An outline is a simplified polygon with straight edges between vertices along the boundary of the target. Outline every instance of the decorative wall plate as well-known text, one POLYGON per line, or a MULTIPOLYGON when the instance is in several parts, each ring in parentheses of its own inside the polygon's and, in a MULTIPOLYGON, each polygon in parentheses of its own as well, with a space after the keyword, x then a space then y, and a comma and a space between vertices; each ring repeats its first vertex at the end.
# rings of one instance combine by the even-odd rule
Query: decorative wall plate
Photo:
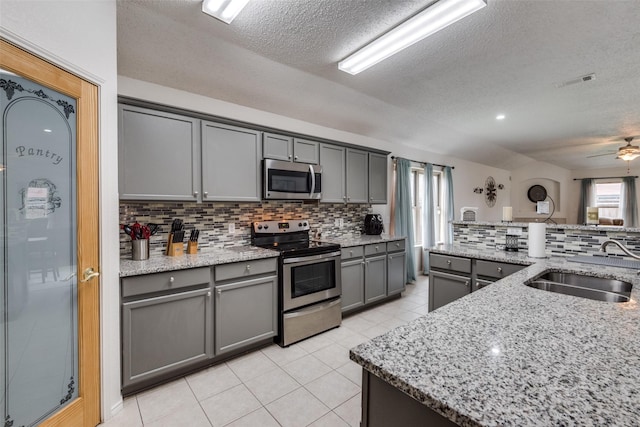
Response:
POLYGON ((489 176, 485 182, 485 201, 488 207, 493 207, 496 201, 497 195, 497 190, 495 181, 493 177, 489 176))
POLYGON ((527 194, 528 198, 531 202, 536 203, 540 201, 544 201, 547 197, 547 192, 546 188, 541 185, 532 185, 528 190, 527 194))

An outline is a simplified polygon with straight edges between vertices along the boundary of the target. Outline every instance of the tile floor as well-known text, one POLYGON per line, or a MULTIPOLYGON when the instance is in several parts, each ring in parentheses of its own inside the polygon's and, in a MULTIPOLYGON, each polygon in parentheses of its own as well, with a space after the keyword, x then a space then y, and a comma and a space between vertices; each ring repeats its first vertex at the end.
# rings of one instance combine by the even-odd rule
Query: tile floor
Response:
POLYGON ((348 349, 427 313, 427 276, 420 276, 416 283, 408 285, 402 298, 345 318, 340 327, 284 348, 274 345, 261 349, 125 399, 123 410, 101 426, 107 427, 170 426, 209 427, 213 426, 248 427, 359 426, 361 412, 361 367, 349 359, 348 349))

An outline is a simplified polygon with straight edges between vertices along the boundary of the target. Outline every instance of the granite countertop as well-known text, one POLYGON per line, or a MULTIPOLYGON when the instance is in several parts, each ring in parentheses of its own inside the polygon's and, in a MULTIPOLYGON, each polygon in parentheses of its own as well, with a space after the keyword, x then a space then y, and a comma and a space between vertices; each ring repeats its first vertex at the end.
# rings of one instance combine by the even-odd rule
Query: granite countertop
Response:
MULTIPOLYGON (((349 357, 370 372, 451 420, 463 426, 479 426, 600 425, 637 426, 640 415, 640 280, 634 270, 569 262, 562 258, 533 259, 514 253, 511 259, 534 264, 495 283, 352 349, 349 357), (621 279, 633 282, 632 301, 625 303, 602 302, 525 287, 524 282, 545 271, 556 269, 621 279)), ((470 250, 454 246, 439 248, 442 252, 476 257, 470 250)), ((495 254, 485 250, 481 258, 507 261, 508 254, 497 250, 495 254)))
POLYGON ((253 246, 240 246, 221 249, 211 249, 203 250, 197 254, 193 255, 184 254, 183 256, 174 257, 162 255, 152 256, 147 260, 141 261, 135 261, 128 259, 120 259, 120 277, 127 277, 146 274, 208 266, 259 259, 277 257, 279 256, 279 252, 253 246))
MULTIPOLYGON (((546 226, 551 229, 565 229, 576 230, 599 231, 625 232, 634 233, 640 233, 640 228, 608 225, 592 225, 570 224, 553 224, 547 223, 546 226)), ((481 226, 510 227, 528 228, 529 222, 512 222, 490 221, 452 221, 452 225, 474 225, 481 226)))
POLYGON ((388 234, 374 235, 369 235, 361 234, 359 235, 349 235, 337 237, 328 237, 320 239, 320 241, 339 244, 342 248, 370 244, 381 243, 400 240, 404 240, 406 237, 394 236, 388 234))

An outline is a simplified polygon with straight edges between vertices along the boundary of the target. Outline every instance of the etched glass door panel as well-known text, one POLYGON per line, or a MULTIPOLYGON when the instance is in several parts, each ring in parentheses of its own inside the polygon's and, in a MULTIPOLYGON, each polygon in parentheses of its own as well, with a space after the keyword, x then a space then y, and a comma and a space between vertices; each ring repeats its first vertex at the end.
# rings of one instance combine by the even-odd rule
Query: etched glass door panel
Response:
POLYGON ((35 425, 78 397, 78 320, 76 208, 76 100, 14 74, 0 70, 0 109, 2 113, 2 150, 0 165, 2 240, 0 255, 3 259, 2 271, 3 291, 1 296, 2 316, 2 403, 4 424, 19 426, 35 425))

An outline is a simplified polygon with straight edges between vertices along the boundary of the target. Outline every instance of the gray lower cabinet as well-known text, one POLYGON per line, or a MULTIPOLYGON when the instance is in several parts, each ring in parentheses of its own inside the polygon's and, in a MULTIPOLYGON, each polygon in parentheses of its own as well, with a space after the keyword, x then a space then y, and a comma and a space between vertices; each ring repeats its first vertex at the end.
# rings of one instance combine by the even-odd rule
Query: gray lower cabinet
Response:
POLYGON ((429 276, 429 311, 434 310, 460 298, 471 292, 471 278, 469 277, 448 273, 438 272, 431 270, 429 276))
POLYGON ((368 153, 364 151, 347 148, 346 151, 346 173, 347 203, 368 203, 368 153))
POLYGON ((346 203, 346 148, 324 143, 320 145, 320 163, 323 167, 322 184, 322 197, 321 202, 328 203, 346 203))
POLYGON ((222 265, 215 267, 215 352, 216 356, 268 339, 277 335, 278 328, 277 311, 277 297, 278 285, 276 272, 277 266, 275 258, 222 265))
POLYGON ((347 311, 364 306, 365 302, 364 297, 364 284, 365 278, 364 265, 364 261, 362 257, 359 258, 343 261, 341 265, 342 275, 342 294, 341 298, 342 306, 342 312, 347 311))
POLYGON ((262 157, 261 142, 261 133, 255 130, 202 121, 202 201, 233 201, 256 202, 261 200, 261 172, 260 162, 262 157))
POLYGON ((386 254, 365 258, 365 302, 366 304, 374 302, 378 300, 383 299, 387 296, 386 290, 387 268, 387 257, 386 254))
POLYGON ((197 201, 200 177, 200 120, 188 117, 155 110, 120 104, 118 108, 119 117, 118 142, 119 164, 119 198, 125 200, 166 200, 197 201))
POLYGON ((368 174, 369 182, 368 180, 369 203, 374 204, 387 204, 387 172, 388 168, 387 163, 387 156, 385 155, 374 153, 369 153, 368 174))
POLYGON ((387 261, 388 265, 387 270, 388 277, 387 284, 387 295, 390 296, 405 291, 406 273, 406 252, 396 252, 387 254, 387 261))
POLYGON ((184 271, 146 275, 122 280, 122 381, 123 391, 160 380, 188 367, 206 361, 213 356, 213 323, 210 278, 210 268, 200 268, 184 271))

